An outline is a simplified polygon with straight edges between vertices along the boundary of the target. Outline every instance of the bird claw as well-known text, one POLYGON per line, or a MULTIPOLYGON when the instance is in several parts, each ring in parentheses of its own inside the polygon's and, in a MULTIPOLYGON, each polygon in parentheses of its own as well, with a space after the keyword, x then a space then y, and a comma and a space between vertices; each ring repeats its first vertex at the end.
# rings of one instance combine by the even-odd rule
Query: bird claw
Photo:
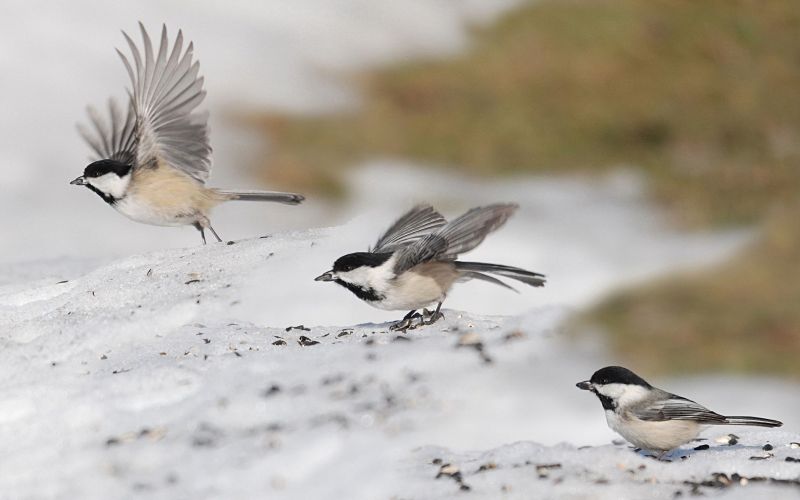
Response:
POLYGON ((390 325, 389 329, 392 331, 404 332, 408 330, 412 330, 423 324, 424 320, 423 316, 420 314, 415 312, 412 314, 408 314, 400 321, 390 325), (414 320, 419 320, 415 325, 414 320))
POLYGON ((432 325, 437 321, 444 318, 444 314, 438 311, 428 311, 427 309, 423 309, 423 314, 421 324, 426 325, 432 325))
POLYGON ((422 326, 432 325, 437 321, 444 318, 444 314, 438 311, 430 311, 424 308, 422 314, 413 311, 408 314, 400 321, 390 325, 389 330, 394 331, 405 332, 409 330, 413 330, 422 326))

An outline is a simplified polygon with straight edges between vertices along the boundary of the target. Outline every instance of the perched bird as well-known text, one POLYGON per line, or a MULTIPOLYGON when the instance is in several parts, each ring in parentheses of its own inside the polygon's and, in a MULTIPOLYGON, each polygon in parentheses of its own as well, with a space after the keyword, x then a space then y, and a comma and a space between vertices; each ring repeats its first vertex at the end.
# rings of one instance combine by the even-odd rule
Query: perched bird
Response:
POLYGON ((693 401, 654 387, 637 375, 624 367, 616 366, 609 366, 596 371, 589 380, 577 383, 578 388, 594 392, 604 407, 608 426, 638 448, 660 452, 659 458, 671 450, 694 439, 706 425, 745 425, 767 427, 778 427, 782 425, 781 421, 749 416, 724 416, 712 411, 693 401))
POLYGON ((456 260, 459 254, 469 251, 479 245, 489 233, 501 227, 517 208, 516 204, 496 204, 472 209, 449 223, 429 205, 416 206, 395 222, 379 239, 370 251, 347 254, 336 260, 332 269, 317 277, 315 281, 332 281, 348 289, 360 299, 377 308, 388 310, 411 310, 402 320, 392 325, 391 329, 404 330, 424 324, 432 324, 442 316, 440 312, 442 302, 454 283, 474 279, 483 280, 514 290, 491 274, 506 277, 537 287, 544 286, 544 275, 509 266, 456 260), (436 312, 430 313, 426 308, 420 316, 416 310, 437 303, 436 312))
POLYGON ((181 30, 170 51, 166 27, 162 27, 160 43, 157 54, 143 25, 139 22, 144 46, 143 51, 139 50, 129 36, 122 32, 132 53, 133 63, 118 50, 132 82, 128 105, 123 110, 112 98, 109 102, 109 119, 105 119, 91 106, 88 110, 91 127, 79 125, 79 131, 93 151, 95 158, 71 184, 86 186, 118 211, 133 220, 148 224, 166 226, 192 225, 199 230, 205 244, 205 229, 209 229, 217 240, 222 241, 211 225, 209 215, 212 208, 220 203, 233 200, 277 202, 294 205, 303 201, 303 196, 291 193, 256 191, 221 190, 204 186, 211 169, 211 149, 208 136, 207 113, 194 112, 204 98, 203 77, 198 76, 199 63, 193 60, 193 46, 191 41, 184 52, 181 30))

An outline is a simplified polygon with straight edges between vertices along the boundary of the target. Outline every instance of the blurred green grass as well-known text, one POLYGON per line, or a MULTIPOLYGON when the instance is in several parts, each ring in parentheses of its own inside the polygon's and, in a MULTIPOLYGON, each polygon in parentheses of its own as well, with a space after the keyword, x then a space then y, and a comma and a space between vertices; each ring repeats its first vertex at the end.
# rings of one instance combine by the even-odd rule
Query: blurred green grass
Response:
POLYGON ((625 292, 596 307, 587 317, 608 327, 621 356, 650 356, 655 366, 665 369, 730 368, 800 374, 800 363, 791 364, 791 355, 800 356, 800 320, 796 270, 800 261, 796 200, 800 189, 800 9, 795 1, 707 0, 545 0, 521 6, 487 28, 476 30, 471 48, 454 59, 407 62, 351 77, 365 99, 358 108, 346 113, 304 117, 253 115, 243 118, 269 136, 275 148, 262 169, 275 181, 306 192, 344 195, 343 169, 369 157, 398 157, 478 175, 579 172, 592 174, 623 166, 646 171, 654 199, 668 209, 677 223, 696 228, 759 223, 768 228, 762 241, 726 267, 625 292), (788 245, 776 259, 775 242, 788 245))

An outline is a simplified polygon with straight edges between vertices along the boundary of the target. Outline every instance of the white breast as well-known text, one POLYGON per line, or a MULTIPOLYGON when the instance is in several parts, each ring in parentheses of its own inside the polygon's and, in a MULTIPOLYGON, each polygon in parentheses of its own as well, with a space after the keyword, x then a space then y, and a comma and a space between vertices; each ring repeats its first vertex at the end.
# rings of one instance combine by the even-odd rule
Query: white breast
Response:
POLYGON ((113 205, 115 209, 127 217, 135 221, 152 225, 167 226, 179 226, 193 223, 195 219, 195 215, 177 216, 173 211, 161 210, 148 203, 143 203, 137 196, 129 194, 117 202, 113 205))
POLYGON ((408 271, 393 281, 392 286, 387 287, 383 292, 386 298, 381 302, 372 304, 379 308, 389 310, 404 310, 408 311, 434 305, 438 302, 444 300, 446 292, 433 278, 408 271))
POLYGON ((674 449, 694 439, 703 428, 694 421, 686 420, 646 421, 630 416, 621 416, 611 410, 606 410, 606 416, 609 427, 635 446, 647 450, 665 451, 674 449))

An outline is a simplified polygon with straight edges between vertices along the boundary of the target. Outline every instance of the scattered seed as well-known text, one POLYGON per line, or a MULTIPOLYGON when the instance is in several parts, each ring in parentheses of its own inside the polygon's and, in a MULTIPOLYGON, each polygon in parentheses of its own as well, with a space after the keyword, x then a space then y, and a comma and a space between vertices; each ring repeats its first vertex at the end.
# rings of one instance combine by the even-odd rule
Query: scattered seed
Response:
POLYGON ((284 346, 287 345, 286 341, 282 339, 279 339, 273 342, 272 341, 272 345, 284 346))
POLYGON ((694 450, 699 451, 703 450, 707 450, 711 447, 707 444, 703 444, 694 448, 694 450))
POLYGON ((456 466, 448 463, 442 465, 439 470, 436 477, 437 479, 442 476, 448 476, 452 477, 458 474, 460 477, 460 469, 456 466))
POLYGON ((506 342, 525 338, 527 336, 522 331, 516 330, 505 335, 502 339, 506 342))
POLYGON ((770 451, 773 450, 773 446, 772 445, 768 443, 769 444, 765 444, 762 448, 762 450, 766 451, 770 451))
POLYGON ((310 346, 314 345, 319 344, 319 342, 308 337, 304 336, 300 336, 298 340, 298 344, 302 346, 310 346))
POLYGON ((206 338, 204 338, 202 339, 205 344, 210 344, 211 342, 211 340, 206 338))
POLYGON ((734 434, 726 434, 728 435, 717 437, 714 441, 720 444, 725 444, 730 446, 737 445, 739 437, 734 434))
POLYGON ((192 279, 185 282, 186 286, 187 285, 195 283, 198 283, 202 280, 198 279, 192 279))
POLYGON ((305 326, 301 324, 302 325, 292 326, 286 327, 285 330, 287 332, 291 331, 293 329, 304 331, 311 331, 311 329, 306 327, 305 326))
POLYGON ((353 333, 353 330, 343 329, 345 330, 341 330, 336 336, 338 338, 349 335, 353 333))
POLYGON ((151 268, 147 270, 146 276, 148 277, 152 276, 152 273, 153 269, 151 268))
POLYGON ((800 458, 790 457, 786 457, 785 460, 787 462, 793 462, 800 463, 800 458))
POLYGON ((480 335, 474 332, 463 333, 459 338, 458 343, 459 346, 472 346, 477 345, 482 343, 480 335))
POLYGON ((281 390, 280 386, 276 384, 273 384, 267 389, 262 392, 262 396, 265 397, 269 397, 274 395, 280 392, 281 390))

